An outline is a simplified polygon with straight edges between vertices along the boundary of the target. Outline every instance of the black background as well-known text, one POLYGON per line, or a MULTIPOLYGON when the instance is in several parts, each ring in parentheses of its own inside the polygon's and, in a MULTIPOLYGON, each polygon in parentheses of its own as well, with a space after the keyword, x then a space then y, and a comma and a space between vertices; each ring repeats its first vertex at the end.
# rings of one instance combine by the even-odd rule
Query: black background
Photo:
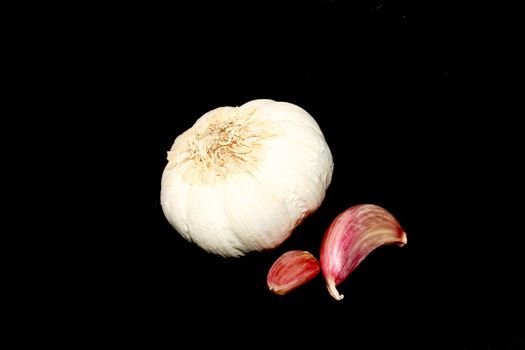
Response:
POLYGON ((185 339, 199 344, 278 346, 283 343, 302 347, 316 341, 327 347, 368 348, 406 346, 461 348, 520 348, 524 342, 519 315, 523 308, 519 286, 522 257, 513 241, 520 229, 500 217, 519 217, 502 196, 518 197, 519 189, 509 184, 519 176, 514 170, 517 134, 504 117, 523 113, 523 103, 510 93, 501 104, 493 91, 485 89, 494 73, 476 69, 467 48, 452 43, 453 35, 442 31, 415 39, 408 35, 408 1, 327 1, 284 3, 272 2, 175 5, 164 7, 73 8, 45 24, 46 32, 34 32, 41 61, 35 72, 39 85, 51 94, 43 103, 50 113, 49 194, 55 204, 50 224, 57 234, 45 285, 53 301, 50 314, 59 315, 64 331, 76 342, 112 341, 150 344, 160 340, 174 347, 185 339), (290 102, 303 107, 317 120, 332 151, 335 164, 333 180, 322 206, 279 248, 238 259, 224 259, 210 255, 182 239, 166 222, 159 203, 160 179, 172 141, 206 111, 223 105, 239 105, 258 97, 290 102), (329 296, 321 276, 287 296, 275 296, 266 289, 266 273, 275 259, 286 250, 305 249, 318 256, 321 238, 331 221, 343 210, 358 203, 375 203, 393 212, 407 232, 408 244, 401 249, 389 246, 374 251, 339 288, 346 298, 338 303, 329 296))

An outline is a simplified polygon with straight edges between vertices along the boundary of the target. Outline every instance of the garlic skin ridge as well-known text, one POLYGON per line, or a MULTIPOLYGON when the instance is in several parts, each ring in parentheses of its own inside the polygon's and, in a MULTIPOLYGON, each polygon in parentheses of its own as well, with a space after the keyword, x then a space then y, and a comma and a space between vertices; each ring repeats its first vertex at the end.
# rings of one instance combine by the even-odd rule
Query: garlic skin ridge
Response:
POLYGON ((326 231, 321 245, 320 258, 321 267, 330 295, 337 300, 342 300, 344 296, 338 292, 336 286, 343 282, 374 249, 387 244, 396 244, 402 247, 408 242, 406 234, 394 216, 382 207, 371 204, 361 204, 352 207, 344 211, 337 216, 326 231))
POLYGON ((220 107, 206 113, 189 129, 177 137, 168 155, 168 162, 163 173, 161 183, 161 205, 167 220, 183 237, 209 252, 226 257, 239 257, 249 252, 270 249, 279 246, 304 219, 321 205, 332 177, 333 163, 331 152, 317 123, 305 110, 291 103, 262 99, 251 101, 239 107, 220 107))

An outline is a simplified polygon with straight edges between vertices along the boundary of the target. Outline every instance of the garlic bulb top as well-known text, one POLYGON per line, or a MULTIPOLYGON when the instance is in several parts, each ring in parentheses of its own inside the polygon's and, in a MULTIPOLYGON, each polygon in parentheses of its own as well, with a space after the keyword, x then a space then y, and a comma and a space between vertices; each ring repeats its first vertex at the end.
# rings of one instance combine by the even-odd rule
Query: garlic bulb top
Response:
POLYGON ((209 252, 227 257, 241 256, 252 251, 259 251, 275 247, 282 243, 303 220, 320 206, 331 181, 333 165, 331 152, 317 123, 305 110, 293 104, 265 99, 251 101, 239 107, 221 107, 207 112, 189 129, 177 137, 168 155, 168 162, 162 175, 161 192, 161 203, 165 216, 174 228, 184 237, 209 252))

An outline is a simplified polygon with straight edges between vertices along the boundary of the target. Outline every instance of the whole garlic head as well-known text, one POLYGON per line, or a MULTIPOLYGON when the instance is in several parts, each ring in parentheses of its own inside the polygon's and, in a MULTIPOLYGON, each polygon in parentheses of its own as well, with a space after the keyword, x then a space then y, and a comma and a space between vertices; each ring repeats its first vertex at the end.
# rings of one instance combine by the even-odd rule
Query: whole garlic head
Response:
POLYGON ((167 157, 168 161, 162 176, 161 191, 161 204, 167 220, 183 237, 209 252, 226 257, 242 256, 249 252, 269 249, 280 245, 304 219, 321 205, 332 177, 333 165, 331 152, 317 123, 305 110, 293 104, 265 99, 251 101, 239 107, 221 107, 208 112, 198 119, 192 127, 177 137, 167 157))

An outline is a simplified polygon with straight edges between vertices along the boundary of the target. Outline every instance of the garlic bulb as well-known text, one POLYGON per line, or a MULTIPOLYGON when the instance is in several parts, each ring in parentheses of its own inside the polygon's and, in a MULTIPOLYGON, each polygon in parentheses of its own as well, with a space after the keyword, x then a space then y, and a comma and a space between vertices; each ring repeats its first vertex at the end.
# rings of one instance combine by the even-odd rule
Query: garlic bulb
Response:
POLYGON ((320 206, 331 181, 333 165, 331 152, 317 123, 305 110, 291 103, 262 99, 251 101, 239 107, 222 107, 209 111, 197 120, 193 127, 177 137, 168 155, 168 162, 162 175, 161 192, 161 203, 166 218, 183 237, 209 252, 226 257, 242 256, 249 252, 273 248, 281 244, 303 220, 320 206))

